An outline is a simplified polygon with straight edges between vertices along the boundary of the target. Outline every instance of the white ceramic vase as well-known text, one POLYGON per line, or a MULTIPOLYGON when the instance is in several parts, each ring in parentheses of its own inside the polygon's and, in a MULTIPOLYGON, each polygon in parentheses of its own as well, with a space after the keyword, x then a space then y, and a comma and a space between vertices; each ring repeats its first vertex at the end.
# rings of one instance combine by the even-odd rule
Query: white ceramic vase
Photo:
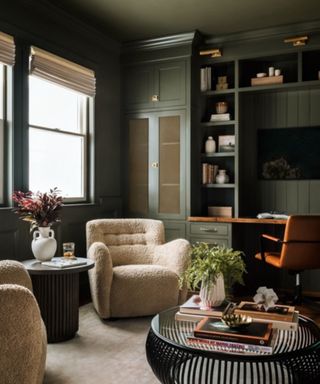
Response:
POLYGON ((225 298, 225 294, 224 279, 221 273, 217 278, 215 282, 202 282, 199 295, 201 300, 200 305, 201 309, 209 309, 209 308, 221 305, 225 298))
POLYGON ((34 256, 37 260, 42 261, 48 261, 52 259, 56 251, 57 247, 57 242, 54 236, 54 231, 49 227, 40 227, 33 232, 33 238, 31 246, 34 256))
POLYGON ((219 170, 217 175, 216 178, 216 183, 219 184, 224 184, 229 182, 229 177, 226 173, 226 170, 219 170))
POLYGON ((216 151, 216 143, 212 136, 209 136, 205 143, 205 152, 206 154, 215 153, 216 151))

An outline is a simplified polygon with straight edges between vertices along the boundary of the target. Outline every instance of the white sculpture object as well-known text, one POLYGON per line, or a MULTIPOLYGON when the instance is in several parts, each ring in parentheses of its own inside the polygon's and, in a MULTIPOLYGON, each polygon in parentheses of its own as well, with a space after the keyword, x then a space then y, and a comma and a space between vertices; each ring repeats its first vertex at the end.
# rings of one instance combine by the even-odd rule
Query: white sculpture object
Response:
POLYGON ((264 308, 266 311, 270 308, 274 307, 279 298, 272 288, 263 287, 259 287, 257 290, 256 294, 253 298, 254 302, 257 304, 261 304, 264 308))

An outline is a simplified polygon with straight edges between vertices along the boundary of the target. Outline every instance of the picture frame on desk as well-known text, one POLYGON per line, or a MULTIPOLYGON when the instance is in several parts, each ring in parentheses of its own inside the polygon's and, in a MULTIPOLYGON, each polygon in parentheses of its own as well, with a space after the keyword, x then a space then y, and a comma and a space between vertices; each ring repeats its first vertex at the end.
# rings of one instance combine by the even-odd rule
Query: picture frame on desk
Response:
POLYGON ((235 150, 235 135, 222 135, 218 137, 218 151, 221 152, 234 152, 235 150))

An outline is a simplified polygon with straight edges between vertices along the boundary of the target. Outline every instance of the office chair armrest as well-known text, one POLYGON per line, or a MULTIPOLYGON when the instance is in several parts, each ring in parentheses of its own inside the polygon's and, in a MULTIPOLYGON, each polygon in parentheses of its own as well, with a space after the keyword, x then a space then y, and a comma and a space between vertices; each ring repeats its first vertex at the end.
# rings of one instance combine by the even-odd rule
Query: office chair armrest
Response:
POLYGON ((265 239, 268 240, 275 242, 279 244, 282 244, 283 242, 282 240, 273 236, 266 234, 261 234, 260 237, 260 249, 261 257, 262 261, 266 262, 265 258, 264 241, 265 239))
POLYGON ((283 240, 280 239, 270 235, 266 234, 261 234, 261 238, 267 239, 278 243, 283 243, 283 240))

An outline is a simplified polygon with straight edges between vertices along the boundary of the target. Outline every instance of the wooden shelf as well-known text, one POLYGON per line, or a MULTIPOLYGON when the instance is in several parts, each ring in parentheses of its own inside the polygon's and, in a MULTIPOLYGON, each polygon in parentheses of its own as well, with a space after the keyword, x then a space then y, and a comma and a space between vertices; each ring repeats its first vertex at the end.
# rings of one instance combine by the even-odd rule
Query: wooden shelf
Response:
POLYGON ((219 90, 218 91, 216 90, 202 91, 201 94, 203 96, 213 96, 218 95, 231 94, 235 92, 235 88, 231 88, 233 89, 219 90))
POLYGON ((223 184, 203 184, 202 187, 205 188, 234 188, 235 186, 235 184, 233 183, 227 183, 223 184))
POLYGON ((212 126, 216 126, 229 125, 233 125, 237 123, 237 121, 235 120, 228 120, 224 121, 217 121, 201 122, 202 127, 203 126, 207 126, 205 127, 212 126))
POLYGON ((282 91, 281 90, 285 91, 299 89, 308 88, 311 86, 316 86, 320 87, 320 80, 313 80, 309 81, 297 82, 278 84, 271 85, 257 86, 251 86, 238 88, 240 93, 260 92, 264 92, 276 90, 282 91))
POLYGON ((221 157, 233 157, 235 156, 235 152, 215 152, 217 153, 209 154, 203 153, 200 155, 204 158, 208 158, 221 157))

